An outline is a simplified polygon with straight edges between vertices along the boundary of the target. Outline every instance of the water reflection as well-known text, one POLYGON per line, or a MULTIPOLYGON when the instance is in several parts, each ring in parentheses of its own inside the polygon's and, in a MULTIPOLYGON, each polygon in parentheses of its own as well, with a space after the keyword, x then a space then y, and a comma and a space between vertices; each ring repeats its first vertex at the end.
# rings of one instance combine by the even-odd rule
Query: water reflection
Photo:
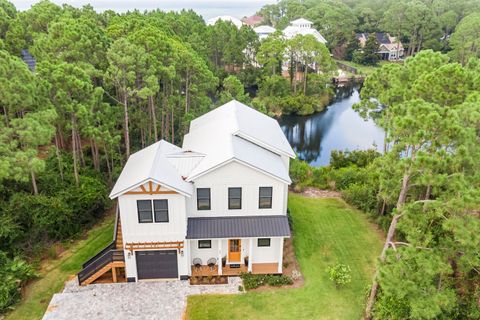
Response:
POLYGON ((331 105, 323 112, 308 116, 285 116, 280 119, 279 122, 287 138, 299 157, 314 166, 319 166, 328 165, 330 161, 330 155, 333 150, 343 150, 368 149, 373 147, 380 151, 383 149, 384 131, 371 120, 364 121, 352 108, 352 105, 360 100, 359 95, 359 87, 354 85, 336 88, 335 98, 331 105))

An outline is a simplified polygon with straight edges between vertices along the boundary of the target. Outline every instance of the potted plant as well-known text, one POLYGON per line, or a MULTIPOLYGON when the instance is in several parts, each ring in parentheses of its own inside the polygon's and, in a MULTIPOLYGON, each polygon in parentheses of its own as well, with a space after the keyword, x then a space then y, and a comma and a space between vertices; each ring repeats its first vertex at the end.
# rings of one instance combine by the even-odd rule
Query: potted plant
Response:
POLYGON ((225 268, 226 266, 226 257, 225 255, 222 259, 222 267, 225 268))

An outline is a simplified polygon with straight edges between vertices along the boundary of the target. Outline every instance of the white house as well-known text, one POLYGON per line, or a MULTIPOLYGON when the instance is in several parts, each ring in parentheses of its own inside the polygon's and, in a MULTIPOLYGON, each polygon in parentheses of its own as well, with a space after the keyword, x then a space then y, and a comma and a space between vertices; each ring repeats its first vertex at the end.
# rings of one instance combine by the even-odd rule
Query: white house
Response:
POLYGON ((290 22, 290 25, 283 30, 283 34, 286 39, 291 39, 298 35, 311 35, 315 37, 320 43, 326 44, 327 42, 325 39, 316 29, 312 28, 313 22, 310 21, 303 18, 301 18, 290 22))
POLYGON ((258 35, 260 41, 266 38, 271 34, 277 31, 276 30, 276 29, 270 26, 266 25, 262 25, 257 27, 256 27, 253 29, 256 34, 258 35))
POLYGON ((264 273, 282 273, 284 239, 291 236, 287 215, 288 186, 291 182, 289 175, 289 159, 296 157, 277 121, 237 101, 232 101, 192 121, 181 148, 163 140, 131 155, 110 194, 110 198, 118 200, 117 232, 113 243, 85 264, 79 278, 80 284, 89 284, 111 272, 115 282, 119 276, 131 281, 168 278, 186 279, 191 276, 208 275, 236 275, 241 272, 264 273))
POLYGON ((242 27, 243 23, 242 21, 237 18, 231 16, 225 15, 221 15, 223 16, 218 16, 207 20, 206 24, 209 25, 215 25, 216 22, 220 20, 221 21, 227 22, 231 22, 233 24, 239 29, 242 27))
MULTIPOLYGON (((402 59, 404 56, 404 49, 402 43, 388 33, 379 32, 375 33, 379 47, 377 52, 380 56, 380 60, 386 60, 393 61, 402 59)), ((361 48, 365 47, 366 43, 368 39, 369 35, 368 33, 360 33, 355 36, 359 42, 361 48)))

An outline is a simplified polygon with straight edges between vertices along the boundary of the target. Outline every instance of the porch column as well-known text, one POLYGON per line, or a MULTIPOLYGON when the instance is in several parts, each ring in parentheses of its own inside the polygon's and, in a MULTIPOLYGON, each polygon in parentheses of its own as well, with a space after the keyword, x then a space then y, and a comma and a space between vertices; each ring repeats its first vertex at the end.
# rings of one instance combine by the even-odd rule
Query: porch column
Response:
POLYGON ((248 272, 252 272, 253 254, 253 246, 254 238, 250 238, 249 241, 249 251, 248 268, 248 272))
POLYGON ((193 240, 185 240, 185 246, 183 250, 184 251, 184 255, 186 255, 187 261, 188 271, 188 275, 191 276, 192 274, 192 262, 190 249, 191 243, 191 241, 195 241, 193 240))
POLYGON ((283 254, 284 238, 280 238, 279 251, 279 256, 278 269, 278 273, 282 273, 283 269, 283 254))
POLYGON ((219 239, 218 242, 218 263, 217 261, 218 269, 218 274, 221 275, 223 274, 222 267, 222 239, 219 239))

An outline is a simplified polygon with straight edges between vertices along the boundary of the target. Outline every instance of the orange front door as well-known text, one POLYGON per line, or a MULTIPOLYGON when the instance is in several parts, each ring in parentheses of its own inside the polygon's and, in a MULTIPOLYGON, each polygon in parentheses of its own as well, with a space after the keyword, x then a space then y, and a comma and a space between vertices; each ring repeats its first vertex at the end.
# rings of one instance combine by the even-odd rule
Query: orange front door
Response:
POLYGON ((241 258, 241 240, 239 239, 230 239, 229 242, 229 262, 240 262, 241 258))

